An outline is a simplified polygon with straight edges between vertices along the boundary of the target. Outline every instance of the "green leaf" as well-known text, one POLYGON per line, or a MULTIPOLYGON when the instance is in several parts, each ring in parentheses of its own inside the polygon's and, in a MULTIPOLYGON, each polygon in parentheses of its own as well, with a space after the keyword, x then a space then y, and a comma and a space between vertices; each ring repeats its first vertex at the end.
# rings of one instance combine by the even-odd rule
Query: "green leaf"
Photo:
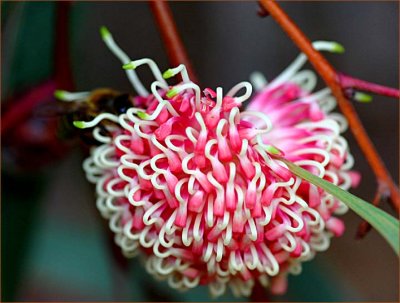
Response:
POLYGON ((399 256, 399 221, 390 215, 380 209, 369 203, 338 187, 331 183, 318 177, 289 161, 285 159, 280 158, 289 168, 292 173, 305 180, 323 189, 327 192, 331 194, 344 203, 356 213, 371 224, 386 240, 399 256))

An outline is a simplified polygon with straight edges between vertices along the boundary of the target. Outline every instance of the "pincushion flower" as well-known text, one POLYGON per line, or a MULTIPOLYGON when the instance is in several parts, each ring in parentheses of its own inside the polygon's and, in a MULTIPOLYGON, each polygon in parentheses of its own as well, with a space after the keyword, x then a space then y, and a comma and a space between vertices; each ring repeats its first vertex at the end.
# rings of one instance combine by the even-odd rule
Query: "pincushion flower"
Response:
MULTIPOLYGON (((146 270, 157 278, 166 279, 171 287, 181 289, 192 288, 206 283, 214 296, 222 295, 229 285, 235 295, 249 296, 256 279, 276 292, 284 291, 287 273, 300 274, 302 262, 312 259, 316 252, 327 250, 332 236, 341 236, 345 226, 336 216, 344 213, 348 208, 329 194, 292 174, 281 160, 282 157, 345 189, 357 183, 358 176, 349 170, 353 163, 346 141, 340 134, 347 126, 341 115, 329 113, 335 102, 327 88, 312 94, 316 76, 310 71, 298 71, 306 60, 304 54, 269 85, 257 74, 254 78, 256 87, 259 91, 244 110, 242 104, 252 96, 252 84, 243 81, 225 93, 221 87, 202 89, 190 80, 183 65, 168 70, 162 75, 155 63, 150 58, 133 61, 116 45, 109 33, 103 29, 103 38, 114 54, 123 62, 129 78, 139 96, 134 99, 134 106, 122 114, 101 113, 93 121, 76 121, 75 126, 82 128, 94 127, 93 136, 101 144, 93 149, 83 165, 88 180, 96 185, 97 206, 102 215, 109 220, 110 229, 115 233, 115 240, 128 258, 139 253, 146 259, 146 270), (156 79, 148 91, 140 82, 134 70, 142 66, 149 66, 156 79), (182 81, 172 87, 164 80, 180 74, 182 81), (112 122, 106 124, 107 136, 97 125, 104 120, 112 122)), ((338 43, 318 42, 313 45, 320 50, 338 51, 338 43)))

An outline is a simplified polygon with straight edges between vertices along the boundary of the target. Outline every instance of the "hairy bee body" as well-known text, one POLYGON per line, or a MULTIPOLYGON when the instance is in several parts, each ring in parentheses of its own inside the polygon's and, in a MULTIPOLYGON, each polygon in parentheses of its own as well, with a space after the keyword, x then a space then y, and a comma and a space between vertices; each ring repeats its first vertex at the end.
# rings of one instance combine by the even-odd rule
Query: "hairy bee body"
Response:
MULTIPOLYGON (((121 93, 115 90, 107 88, 102 88, 91 91, 87 97, 80 100, 67 102, 59 101, 57 105, 58 110, 61 115, 61 121, 59 127, 59 133, 61 138, 66 139, 72 139, 78 135, 85 144, 90 145, 98 145, 98 141, 94 140, 91 130, 77 129, 73 124, 74 121, 89 121, 93 119, 98 115, 105 112, 118 115, 126 112, 128 108, 133 107, 133 96, 126 93, 121 93)), ((103 134, 107 136, 107 131, 104 126, 114 122, 106 121, 102 121, 98 126, 103 134)))

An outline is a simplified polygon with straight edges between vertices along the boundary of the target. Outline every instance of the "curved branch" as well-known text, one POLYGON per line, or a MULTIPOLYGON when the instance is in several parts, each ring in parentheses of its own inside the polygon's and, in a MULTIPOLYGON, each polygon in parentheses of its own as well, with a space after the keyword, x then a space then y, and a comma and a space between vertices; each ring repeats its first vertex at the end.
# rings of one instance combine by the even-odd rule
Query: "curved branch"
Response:
POLYGON ((193 71, 193 69, 184 46, 177 30, 170 7, 164 0, 156 0, 154 1, 150 1, 150 6, 157 24, 166 48, 168 57, 171 65, 175 67, 181 64, 185 65, 188 72, 189 76, 193 82, 198 83, 197 78, 193 71))

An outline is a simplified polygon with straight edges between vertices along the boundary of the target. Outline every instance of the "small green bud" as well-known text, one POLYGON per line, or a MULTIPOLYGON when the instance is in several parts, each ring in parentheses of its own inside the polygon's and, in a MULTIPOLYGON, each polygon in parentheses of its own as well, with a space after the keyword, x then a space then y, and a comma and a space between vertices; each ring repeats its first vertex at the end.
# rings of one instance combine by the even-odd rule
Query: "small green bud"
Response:
POLYGON ((57 90, 54 92, 54 96, 56 99, 63 100, 64 100, 65 95, 66 91, 62 90, 57 90))
POLYGON ((179 93, 179 90, 176 88, 172 88, 171 90, 167 92, 166 96, 169 98, 173 98, 175 96, 179 93))
POLYGON ((142 111, 138 111, 137 114, 137 115, 139 118, 144 120, 148 119, 149 115, 146 113, 142 111))
POLYGON ((342 54, 346 51, 345 50, 344 46, 339 43, 335 42, 333 42, 333 45, 332 52, 340 54, 342 54))
POLYGON ((121 67, 126 70, 132 69, 135 69, 136 67, 134 63, 132 62, 125 64, 121 67))
POLYGON ((356 101, 364 103, 368 103, 372 101, 373 97, 371 95, 361 92, 355 92, 354 97, 353 97, 356 101))
POLYGON ((165 79, 168 79, 174 76, 174 74, 172 70, 170 69, 166 70, 163 74, 163 78, 165 79))
POLYGON ((106 28, 108 27, 102 26, 100 28, 100 33, 103 40, 111 36, 111 34, 109 30, 106 28))
POLYGON ((85 122, 83 121, 73 121, 73 125, 78 128, 83 129, 85 126, 85 122))

